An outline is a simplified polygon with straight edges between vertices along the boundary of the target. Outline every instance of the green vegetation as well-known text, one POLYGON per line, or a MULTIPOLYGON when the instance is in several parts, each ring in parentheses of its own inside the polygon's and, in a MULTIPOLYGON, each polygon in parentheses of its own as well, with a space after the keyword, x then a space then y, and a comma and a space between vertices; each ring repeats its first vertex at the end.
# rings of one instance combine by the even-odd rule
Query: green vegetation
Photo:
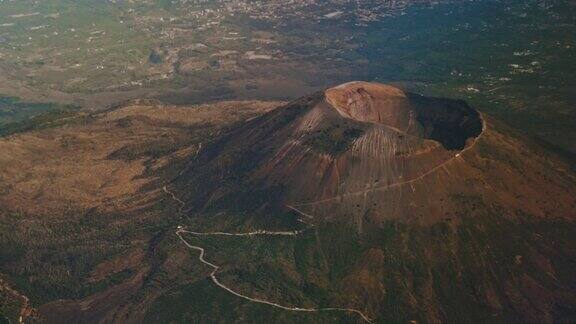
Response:
MULTIPOLYGON (((75 232, 84 228, 79 224, 69 223, 66 227, 48 224, 35 228, 29 229, 27 236, 31 240, 37 240, 43 244, 34 249, 18 235, 14 235, 14 230, 6 231, 7 227, 11 226, 5 220, 2 225, 3 230, 0 234, 0 242, 4 248, 2 252, 2 265, 12 264, 12 269, 3 268, 2 272, 7 273, 19 288, 21 292, 25 293, 36 305, 59 298, 80 298, 106 287, 106 283, 88 284, 84 279, 97 263, 124 249, 120 246, 106 246, 100 243, 96 248, 97 242, 105 238, 100 234, 88 244, 78 244, 70 245, 62 242, 77 242, 77 236, 83 234, 75 232), (49 275, 40 280, 29 281, 24 278, 39 276, 46 273, 47 270, 49 275)), ((117 237, 118 233, 110 233, 109 238, 117 237)), ((6 218, 18 217, 16 214, 6 218)))
MULTIPOLYGON (((571 282, 576 268, 573 256, 574 246, 569 237, 576 234, 572 228, 553 221, 542 221, 522 215, 523 222, 513 221, 514 215, 503 215, 497 207, 478 206, 482 201, 477 197, 453 197, 465 207, 461 214, 462 224, 456 226, 447 220, 430 227, 423 227, 390 221, 381 228, 372 228, 362 236, 356 236, 354 230, 343 224, 325 224, 298 237, 288 238, 273 237, 233 238, 184 236, 188 243, 205 247, 207 260, 223 267, 217 275, 220 281, 249 296, 260 296, 277 303, 305 307, 353 306, 363 309, 377 308, 377 323, 417 321, 424 322, 430 319, 431 306, 441 311, 440 319, 451 322, 476 322, 491 319, 498 321, 513 321, 518 318, 516 313, 495 309, 495 303, 509 303, 511 291, 530 296, 526 291, 521 292, 523 279, 530 277, 545 289, 554 291, 559 283, 571 282), (540 253, 547 253, 547 257, 554 259, 553 268, 560 270, 554 274, 544 272, 540 253), (363 283, 368 277, 380 281, 384 289, 363 283), (356 304, 354 300, 365 295, 373 296, 368 303, 356 304), (350 291, 361 291, 360 297, 346 292, 350 291)), ((301 316, 297 313, 278 310, 268 306, 249 303, 215 286, 205 275, 211 269, 195 261, 202 274, 197 279, 161 297, 148 312, 147 321, 152 322, 162 319, 178 322, 200 321, 212 319, 254 321, 264 318, 280 321, 314 323, 330 318, 332 322, 347 322, 351 320, 348 316, 335 317, 301 316)), ((190 249, 190 258, 197 260, 198 252, 190 249)))
POLYGON ((200 322, 207 323, 215 322, 216 320, 231 323, 239 323, 269 321, 281 323, 349 323, 352 319, 344 314, 334 313, 302 313, 281 311, 265 305, 258 305, 244 301, 216 287, 207 278, 190 284, 183 285, 171 293, 163 296, 152 305, 145 318, 145 323, 154 323, 167 321, 174 323, 196 323, 200 322))
MULTIPOLYGON (((19 98, 0 96, 0 134, 5 134, 9 132, 6 128, 16 128, 18 123, 27 122, 27 119, 32 118, 38 115, 45 114, 50 115, 51 112, 56 111, 55 114, 61 113, 65 111, 72 111, 78 108, 71 105, 62 105, 54 103, 34 103, 22 101, 19 98)), ((42 117, 39 119, 46 118, 47 117, 42 117)))
POLYGON ((8 324, 16 322, 19 316, 19 312, 20 310, 21 304, 19 300, 15 300, 14 296, 0 289, 0 324, 8 324))
POLYGON ((16 122, 7 123, 3 125, 0 125, 0 137, 30 131, 31 131, 62 126, 66 124, 70 124, 85 121, 88 117, 85 115, 78 113, 76 108, 72 108, 65 109, 56 109, 34 115, 33 117, 16 122))
MULTIPOLYGON (((314 281, 314 277, 326 270, 326 266, 318 254, 314 252, 314 233, 310 232, 300 237, 270 237, 238 238, 204 237, 200 238, 190 235, 185 235, 185 239, 191 244, 205 247, 207 260, 223 267, 217 275, 222 282, 247 295, 264 298, 284 305, 298 307, 332 307, 334 302, 329 299, 331 292, 330 288, 314 281), (298 262, 303 268, 296 270, 298 262), (295 277, 294 270, 302 278, 295 277), (307 254, 304 261, 301 254, 307 254), (310 262, 317 264, 320 268, 315 267, 310 262), (300 271, 307 272, 306 276, 300 271)), ((218 287, 210 279, 196 279, 193 283, 184 285, 159 299, 148 312, 147 321, 167 320, 181 322, 212 321, 216 319, 233 322, 240 318, 244 321, 254 321, 265 318, 281 322, 293 322, 320 323, 328 321, 342 323, 351 321, 356 315, 338 312, 316 313, 304 313, 283 311, 270 306, 251 303, 232 295, 218 287)), ((210 269, 197 261, 198 252, 190 249, 190 258, 206 273, 210 269)))
POLYGON ((7 23, 1 30, 7 41, 0 45, 7 61, 22 69, 32 69, 36 74, 27 81, 30 85, 42 87, 48 84, 59 84, 63 91, 90 91, 89 87, 108 87, 110 80, 122 81, 142 75, 141 69, 127 71, 126 67, 135 64, 148 55, 149 51, 147 36, 133 31, 133 23, 124 25, 121 8, 105 2, 60 0, 41 3, 23 0, 18 2, 0 4, 0 20, 7 23), (108 69, 98 68, 105 65, 108 69), (88 81, 88 88, 83 85, 88 81))

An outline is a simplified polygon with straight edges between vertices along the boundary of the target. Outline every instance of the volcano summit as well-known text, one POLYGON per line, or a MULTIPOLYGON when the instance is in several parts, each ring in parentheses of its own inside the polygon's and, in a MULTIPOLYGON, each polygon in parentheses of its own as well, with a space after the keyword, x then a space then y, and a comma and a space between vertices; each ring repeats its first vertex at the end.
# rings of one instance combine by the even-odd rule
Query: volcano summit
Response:
POLYGON ((317 220, 342 221, 354 224, 359 230, 366 224, 378 225, 391 218, 405 222, 434 223, 444 219, 460 219, 461 199, 455 197, 477 197, 487 204, 502 206, 513 214, 521 211, 539 217, 568 217, 574 202, 572 178, 565 167, 550 168, 549 162, 536 152, 530 160, 524 159, 532 148, 520 140, 508 135, 505 127, 497 126, 463 101, 419 96, 386 85, 362 82, 350 82, 299 100, 251 121, 211 144, 192 162, 177 183, 187 201, 187 208, 192 211, 225 213, 231 210, 252 218, 258 215, 276 221, 287 208, 312 216, 317 220))

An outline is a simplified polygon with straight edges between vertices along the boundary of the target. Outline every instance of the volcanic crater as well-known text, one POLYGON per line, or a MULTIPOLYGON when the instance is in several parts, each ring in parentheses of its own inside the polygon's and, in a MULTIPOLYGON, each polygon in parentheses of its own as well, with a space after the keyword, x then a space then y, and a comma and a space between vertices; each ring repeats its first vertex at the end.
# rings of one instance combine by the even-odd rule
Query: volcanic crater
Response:
POLYGON ((461 100, 450 100, 435 98, 430 98, 405 92, 397 88, 387 85, 355 81, 326 90, 326 100, 341 116, 363 122, 383 124, 402 134, 407 134, 437 141, 449 150, 460 150, 464 148, 468 139, 475 138, 481 134, 484 125, 480 113, 461 100))

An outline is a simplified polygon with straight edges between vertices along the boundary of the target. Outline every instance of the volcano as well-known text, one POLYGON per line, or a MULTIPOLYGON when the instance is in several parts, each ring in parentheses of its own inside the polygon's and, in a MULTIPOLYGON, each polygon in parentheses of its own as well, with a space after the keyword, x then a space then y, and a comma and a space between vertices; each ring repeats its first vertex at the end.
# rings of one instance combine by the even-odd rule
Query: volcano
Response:
POLYGON ((194 226, 215 230, 235 231, 313 226, 314 234, 304 235, 303 243, 292 248, 295 261, 283 261, 289 284, 317 294, 319 302, 360 310, 377 321, 467 322, 502 321, 553 323, 576 320, 576 178, 569 164, 505 125, 479 112, 461 100, 424 97, 386 85, 363 82, 351 82, 302 98, 245 123, 206 145, 189 163, 172 185, 183 206, 182 210, 194 226))
POLYGON ((317 221, 343 221, 353 224, 360 232, 365 224, 377 226, 390 219, 429 225, 447 218, 458 221, 462 202, 458 197, 478 197, 486 204, 502 206, 511 217, 520 213, 543 217, 573 218, 575 199, 574 177, 567 166, 558 161, 553 161, 518 137, 514 137, 506 127, 484 116, 461 100, 430 98, 405 92, 392 86, 363 82, 350 82, 304 98, 249 122, 209 145, 193 160, 177 184, 186 200, 188 211, 206 214, 241 214, 249 218, 264 217, 266 225, 279 220, 287 209, 312 217, 317 221))

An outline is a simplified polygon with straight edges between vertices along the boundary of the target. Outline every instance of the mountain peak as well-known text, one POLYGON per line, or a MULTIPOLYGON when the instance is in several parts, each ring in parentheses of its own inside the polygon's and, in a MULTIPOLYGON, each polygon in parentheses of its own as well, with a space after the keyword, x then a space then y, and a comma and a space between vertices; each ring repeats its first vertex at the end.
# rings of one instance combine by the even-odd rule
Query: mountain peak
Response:
POLYGON ((326 93, 335 95, 336 94, 348 91, 354 91, 363 90, 370 93, 374 95, 381 95, 393 97, 407 97, 404 91, 396 87, 390 85, 379 83, 374 82, 358 81, 351 81, 333 87, 326 90, 326 93))
POLYGON ((392 86, 382 84, 359 81, 352 81, 326 90, 325 94, 326 100, 341 116, 363 122, 369 122, 387 125, 396 129, 400 129, 408 126, 411 114, 408 102, 408 98, 405 92, 392 86))
POLYGON ((479 135, 483 126, 482 116, 478 112, 463 101, 440 98, 430 98, 406 92, 393 86, 371 82, 353 81, 325 90, 325 103, 346 120, 385 128, 397 134, 436 141, 449 150, 460 150, 464 148, 468 140, 479 135))

